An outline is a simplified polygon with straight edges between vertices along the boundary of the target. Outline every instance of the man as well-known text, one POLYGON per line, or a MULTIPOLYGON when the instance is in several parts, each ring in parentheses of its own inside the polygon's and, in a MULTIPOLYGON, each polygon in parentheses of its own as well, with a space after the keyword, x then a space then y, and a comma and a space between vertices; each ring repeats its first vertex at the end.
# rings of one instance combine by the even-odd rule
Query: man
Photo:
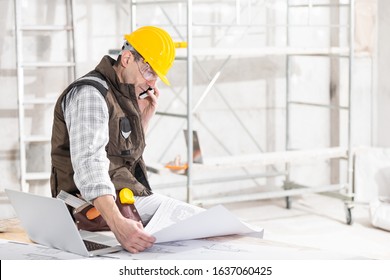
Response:
POLYGON ((168 32, 156 27, 144 26, 125 36, 126 41, 119 56, 116 61, 106 55, 92 72, 72 83, 60 96, 55 107, 52 137, 52 162, 51 189, 53 198, 62 190, 75 194, 80 194, 84 199, 93 204, 123 247, 132 253, 140 252, 152 246, 156 239, 145 232, 142 223, 124 217, 115 202, 117 192, 123 188, 130 188, 136 197, 136 206, 144 222, 150 219, 163 197, 152 193, 147 178, 146 168, 142 156, 145 146, 145 133, 151 118, 155 113, 160 92, 156 85, 158 78, 169 86, 169 82, 166 76, 173 63, 175 56, 175 46, 168 32))

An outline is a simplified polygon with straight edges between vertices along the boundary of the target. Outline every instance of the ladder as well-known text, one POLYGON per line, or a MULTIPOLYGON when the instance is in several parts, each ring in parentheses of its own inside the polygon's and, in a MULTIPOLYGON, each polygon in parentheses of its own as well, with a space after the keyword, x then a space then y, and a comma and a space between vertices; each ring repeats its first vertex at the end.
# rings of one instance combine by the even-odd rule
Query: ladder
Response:
MULTIPOLYGON (((28 83, 33 79, 36 81, 36 85, 40 83, 46 83, 52 87, 55 82, 43 74, 62 69, 67 77, 68 83, 74 80, 76 76, 75 59, 73 5, 73 0, 63 0, 63 6, 58 4, 58 1, 48 1, 47 6, 43 5, 33 4, 29 1, 15 0, 14 4, 15 12, 15 30, 18 106, 19 143, 20 159, 20 191, 29 192, 31 181, 48 181, 50 177, 50 169, 42 167, 46 165, 50 167, 50 160, 46 160, 36 161, 32 164, 28 162, 31 158, 26 155, 33 145, 37 158, 44 157, 50 158, 50 152, 45 151, 51 140, 51 124, 42 125, 42 120, 31 119, 31 116, 38 113, 42 114, 42 110, 49 114, 43 120, 52 120, 54 105, 56 101, 56 97, 61 93, 64 87, 52 90, 52 92, 47 92, 38 90, 34 91, 28 83), (32 51, 27 49, 32 38, 39 39, 36 41, 42 45, 48 44, 51 52, 55 52, 57 47, 58 40, 58 36, 63 36, 63 42, 62 46, 66 48, 66 54, 62 54, 64 61, 58 62, 51 61, 59 59, 50 59, 48 54, 44 59, 37 59, 34 61, 25 58, 26 51, 32 51), (27 24, 24 22, 27 16, 36 10, 46 8, 47 17, 52 21, 57 21, 57 17, 55 13, 55 9, 66 11, 63 20, 64 24, 53 24, 45 22, 42 24, 27 24), (39 130, 39 133, 32 133, 32 130, 39 130), (48 39, 42 43, 42 38, 48 39), (27 124, 27 118, 31 121, 27 124), (34 7, 27 6, 32 4, 34 7)), ((38 43, 37 48, 37 55, 40 50, 38 43)))

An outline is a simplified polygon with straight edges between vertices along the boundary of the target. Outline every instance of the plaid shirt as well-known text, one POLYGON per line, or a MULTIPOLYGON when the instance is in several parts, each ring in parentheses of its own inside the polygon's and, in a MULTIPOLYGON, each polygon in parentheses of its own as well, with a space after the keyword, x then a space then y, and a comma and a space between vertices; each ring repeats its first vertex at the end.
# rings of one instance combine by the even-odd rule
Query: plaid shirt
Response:
POLYGON ((110 179, 108 171, 110 162, 106 155, 105 148, 109 140, 109 115, 106 102, 98 90, 92 86, 81 86, 73 89, 68 93, 62 104, 66 124, 69 135, 71 160, 74 172, 74 181, 84 199, 91 201, 100 196, 109 194, 115 196, 115 188, 110 179))

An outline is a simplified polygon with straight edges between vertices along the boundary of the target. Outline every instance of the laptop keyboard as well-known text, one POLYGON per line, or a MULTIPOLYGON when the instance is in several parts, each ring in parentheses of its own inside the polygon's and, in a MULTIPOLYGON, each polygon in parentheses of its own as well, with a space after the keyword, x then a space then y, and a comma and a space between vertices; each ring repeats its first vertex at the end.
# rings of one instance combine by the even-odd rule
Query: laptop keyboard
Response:
POLYGON ((83 240, 84 243, 88 251, 93 251, 106 248, 111 247, 103 244, 90 241, 86 240, 83 240))

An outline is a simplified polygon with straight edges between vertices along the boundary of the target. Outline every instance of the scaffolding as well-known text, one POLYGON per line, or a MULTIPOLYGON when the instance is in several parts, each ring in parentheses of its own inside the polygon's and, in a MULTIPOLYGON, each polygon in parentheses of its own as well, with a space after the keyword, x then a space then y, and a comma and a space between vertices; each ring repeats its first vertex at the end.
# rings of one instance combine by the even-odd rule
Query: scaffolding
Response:
MULTIPOLYGON (((185 183, 188 202, 198 204, 221 203, 285 197, 287 209, 291 207, 291 196, 309 193, 324 193, 341 199, 345 204, 347 224, 352 224, 353 192, 353 153, 351 145, 351 122, 352 72, 354 61, 354 1, 331 0, 327 1, 306 0, 302 1, 245 1, 241 0, 229 1, 139 1, 131 1, 132 30, 138 25, 150 24, 147 19, 137 20, 137 7, 158 7, 159 13, 152 23, 167 28, 177 39, 188 41, 188 47, 185 53, 178 51, 177 60, 186 62, 186 71, 187 85, 181 90, 186 91, 186 112, 181 114, 169 112, 169 108, 163 112, 157 112, 162 116, 177 117, 186 121, 187 141, 187 158, 188 166, 185 183), (285 151, 265 151, 256 143, 259 152, 250 154, 221 157, 209 159, 202 164, 193 164, 193 145, 194 115, 213 89, 221 96, 217 84, 222 72, 232 58, 269 57, 285 57, 285 151), (329 102, 306 101, 304 93, 299 99, 294 91, 302 92, 302 88, 295 89, 292 84, 294 60, 302 58, 313 60, 319 58, 329 65, 329 102), (294 134, 297 122, 292 121, 297 107, 305 107, 311 110, 324 110, 330 121, 327 125, 330 137, 327 147, 317 147, 315 142, 310 149, 294 146, 294 139, 299 139, 294 134), (277 177, 283 177, 282 190, 271 190, 255 193, 194 199, 193 195, 194 185, 248 179, 267 178, 272 181, 277 177), (329 167, 330 183, 317 186, 294 183, 292 165, 303 162, 317 162, 324 159, 329 167), (262 33, 266 44, 259 47, 236 47, 202 47, 210 43, 205 37, 213 37, 213 44, 226 43, 227 32, 238 33, 237 29, 242 33, 236 36, 246 43, 245 34, 252 38, 262 33), (202 179, 194 178, 194 171, 217 170, 224 168, 254 168, 266 165, 266 172, 248 173, 241 176, 225 176, 202 179), (322 30, 322 36, 326 33, 330 43, 326 46, 317 46, 315 42, 300 46, 294 39, 294 29, 301 29, 322 30), (228 22, 216 15, 213 21, 205 21, 206 16, 195 18, 194 14, 200 15, 196 5, 207 5, 211 12, 219 9, 220 13, 227 13, 232 21, 228 22), (193 102, 195 90, 194 81, 200 78, 194 72, 195 64, 199 67, 208 80, 205 88, 199 93, 197 103, 193 102), (205 71, 198 57, 223 58, 218 67, 210 74, 205 71), (284 29, 285 41, 281 45, 274 36, 276 29, 284 29), (330 17, 326 23, 319 22, 316 11, 318 8, 330 17), (285 15, 285 22, 274 19, 281 13, 285 15), (256 14, 258 6, 263 7, 264 13, 256 14), (235 12, 229 14, 226 7, 233 7, 235 12), (173 5, 179 10, 176 14, 172 12, 173 5), (264 15, 267 20, 257 20, 264 15), (302 13, 306 16, 302 24, 302 13), (175 15, 176 23, 171 15, 175 15)), ((240 119, 239 121, 247 135, 255 142, 255 138, 240 119)), ((178 183, 166 182, 165 187, 184 185, 182 181, 178 183)), ((275 119, 267 115, 271 121, 271 125, 275 126, 275 119)), ((180 135, 179 130, 174 136, 180 135)))
POLYGON ((22 191, 29 192, 31 182, 48 182, 50 175, 50 162, 44 155, 50 155, 49 147, 52 132, 45 129, 52 126, 44 122, 52 120, 53 109, 58 94, 66 84, 74 80, 76 73, 74 38, 73 7, 73 0, 62 0, 60 4, 55 1, 48 1, 48 7, 34 1, 27 1, 14 0, 15 22, 16 57, 18 102, 19 138, 20 164, 20 187, 22 191), (64 85, 51 83, 51 77, 64 77, 64 85), (56 17, 54 12, 57 8, 62 14, 56 17), (31 112, 36 113, 31 117, 31 112), (52 50, 56 50, 53 56, 52 50), (55 44, 54 48, 49 47, 55 44))

